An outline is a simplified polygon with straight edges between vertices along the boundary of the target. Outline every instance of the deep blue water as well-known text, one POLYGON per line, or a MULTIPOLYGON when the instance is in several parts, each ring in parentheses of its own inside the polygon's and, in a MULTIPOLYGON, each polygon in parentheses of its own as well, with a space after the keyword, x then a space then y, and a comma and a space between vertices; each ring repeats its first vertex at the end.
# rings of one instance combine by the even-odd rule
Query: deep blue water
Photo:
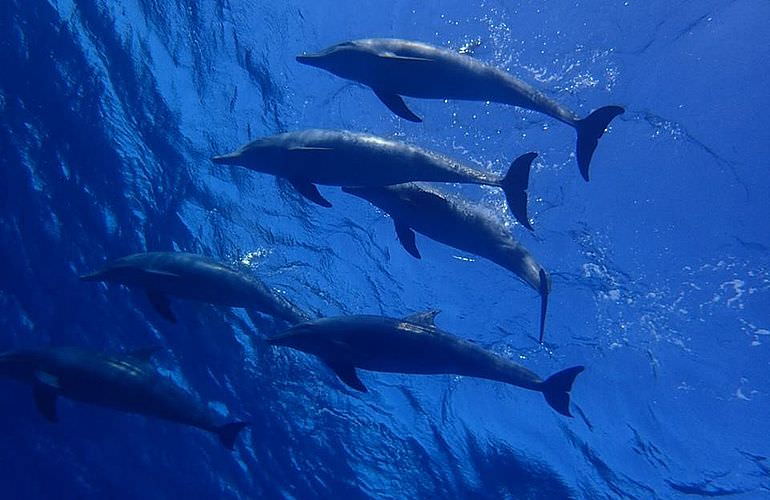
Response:
POLYGON ((63 401, 58 425, 47 424, 34 408, 29 387, 0 381, 0 495, 4 498, 340 498, 683 498, 691 496, 770 497, 770 392, 769 121, 767 1, 466 1, 462 2, 103 0, 4 0, 0 5, 0 350, 62 343, 116 351, 151 345, 164 347, 156 366, 224 411, 254 423, 231 454, 206 432, 63 401), (451 190, 490 206, 554 276, 545 347, 536 343, 538 297, 501 268, 417 236, 424 259, 416 261, 399 246, 389 219, 361 200, 322 186, 334 209, 316 207, 270 176, 211 164, 209 159, 255 137, 308 127, 343 128, 389 136, 455 156, 498 173, 520 152, 540 151, 530 186, 534 235, 512 223, 499 190, 452 186, 451 190), (178 325, 166 324, 136 291, 78 282, 77 275, 116 257, 146 250, 179 250, 203 253, 244 266, 306 309, 327 315, 367 313, 397 316, 431 308, 443 309, 437 324, 547 375, 573 364, 587 365, 572 391, 577 418, 563 419, 536 394, 485 381, 449 376, 422 377, 365 373, 369 394, 349 392, 316 358, 263 345, 244 311, 176 301, 178 325), (344 40, 376 36, 409 38, 455 49, 473 47, 473 56, 519 75, 584 115, 598 106, 617 103, 628 109, 599 143, 588 185, 574 166, 574 130, 538 114, 496 104, 408 100, 426 122, 417 125, 395 118, 368 90, 294 61, 294 55, 344 40))

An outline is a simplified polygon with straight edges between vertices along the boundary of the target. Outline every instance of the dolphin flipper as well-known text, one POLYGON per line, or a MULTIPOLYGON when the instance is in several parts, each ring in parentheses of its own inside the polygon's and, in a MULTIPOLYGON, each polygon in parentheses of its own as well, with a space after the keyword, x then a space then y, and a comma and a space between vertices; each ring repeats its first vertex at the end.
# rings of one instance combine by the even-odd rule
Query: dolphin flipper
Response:
POLYGON ((414 313, 407 316, 403 318, 404 321, 421 325, 428 327, 435 328, 435 318, 441 311, 437 309, 430 310, 414 313))
POLYGON ((529 152, 520 156, 513 161, 509 170, 505 176, 500 182, 500 186, 503 190, 506 197, 507 203, 509 208, 519 223, 529 230, 534 230, 528 218, 527 209, 527 192, 532 161, 539 155, 533 152, 529 152))
POLYGON ((57 388, 46 384, 38 380, 33 385, 33 396, 37 408, 44 417, 50 422, 57 422, 58 420, 56 409, 56 400, 58 396, 57 388))
POLYGON ((170 301, 168 297, 158 292, 151 290, 147 290, 147 296, 149 301, 158 313, 165 319, 173 323, 178 322, 170 306, 170 301))
POLYGON ((423 122, 421 118, 410 110, 405 103, 402 97, 396 94, 386 92, 375 89, 373 89, 378 98, 395 114, 404 119, 409 121, 418 123, 423 122))
POLYGON ((288 181, 300 194, 309 200, 323 207, 328 208, 332 207, 332 204, 322 196, 315 185, 308 181, 296 179, 292 179, 288 181))
POLYGON ((422 258, 416 245, 416 239, 414 231, 408 226, 398 221, 394 220, 395 228, 398 238, 405 250, 417 259, 422 258))
POLYGON ((576 122, 577 138, 577 145, 576 152, 579 169, 585 181, 589 181, 589 165, 599 140, 612 120, 617 116, 624 113, 624 108, 617 106, 605 106, 594 111, 587 117, 576 122))
POLYGON ((327 365, 332 369, 341 381, 351 388, 361 392, 368 392, 368 390, 359 378, 353 365, 337 362, 326 361, 327 365))

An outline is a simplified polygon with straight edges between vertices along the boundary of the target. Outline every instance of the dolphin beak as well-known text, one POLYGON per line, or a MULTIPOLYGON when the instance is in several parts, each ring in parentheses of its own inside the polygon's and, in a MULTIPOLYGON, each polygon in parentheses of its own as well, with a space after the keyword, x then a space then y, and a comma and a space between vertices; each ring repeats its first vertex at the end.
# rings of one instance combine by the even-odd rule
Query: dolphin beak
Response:
POLYGON ((233 165, 237 164, 237 159, 238 161, 240 155, 236 153, 231 153, 223 155, 211 157, 211 161, 216 164, 220 164, 233 165))
POLYGON ((80 281, 86 281, 90 282, 95 281, 101 281, 102 272, 101 271, 97 271, 92 273, 86 274, 79 276, 80 281))
POLYGON ((296 61, 302 64, 313 66, 318 66, 318 63, 322 56, 315 54, 304 54, 296 56, 296 61))
POLYGON ((287 332, 283 332, 283 333, 267 338, 266 341, 267 344, 273 346, 288 346, 290 343, 290 335, 287 334, 287 332))

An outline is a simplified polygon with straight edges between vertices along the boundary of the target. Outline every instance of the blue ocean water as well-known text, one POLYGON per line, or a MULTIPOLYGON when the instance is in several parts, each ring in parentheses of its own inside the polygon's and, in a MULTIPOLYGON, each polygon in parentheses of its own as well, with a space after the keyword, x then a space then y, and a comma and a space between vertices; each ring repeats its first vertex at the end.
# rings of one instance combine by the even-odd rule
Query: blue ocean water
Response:
POLYGON ((0 5, 0 257, 0 350, 62 343, 115 351, 160 344, 157 368, 210 401, 218 411, 253 422, 233 453, 199 430, 63 401, 55 426, 38 416, 28 387, 0 381, 0 494, 4 498, 434 498, 682 498, 711 495, 750 499, 770 496, 769 392, 770 345, 769 96, 765 76, 770 54, 766 27, 770 6, 765 0, 570 2, 472 0, 465 2, 300 1, 4 0, 0 5), (257 137, 307 127, 342 128, 379 134, 455 156, 488 171, 502 172, 520 152, 539 151, 530 186, 534 234, 513 223, 499 190, 453 185, 452 191, 490 206, 554 276, 545 346, 536 343, 538 298, 534 293, 497 266, 417 236, 423 258, 416 261, 399 246, 390 219, 359 199, 322 186, 334 209, 317 208, 274 177, 210 163, 209 158, 257 137), (78 282, 77 276, 113 258, 146 250, 177 250, 207 254, 249 270, 311 312, 327 315, 370 313, 397 316, 439 307, 438 325, 546 375, 577 363, 587 366, 572 390, 576 419, 561 418, 537 394, 481 380, 448 376, 424 377, 365 373, 369 394, 349 392, 316 358, 263 345, 244 311, 176 301, 177 325, 165 324, 140 294, 123 288, 78 282), (584 115, 598 106, 617 103, 627 109, 601 140, 586 184, 575 167, 573 130, 539 114, 497 104, 408 100, 425 123, 415 125, 396 118, 366 89, 294 61, 294 56, 345 40, 375 36, 408 38, 459 50, 518 75, 584 115))

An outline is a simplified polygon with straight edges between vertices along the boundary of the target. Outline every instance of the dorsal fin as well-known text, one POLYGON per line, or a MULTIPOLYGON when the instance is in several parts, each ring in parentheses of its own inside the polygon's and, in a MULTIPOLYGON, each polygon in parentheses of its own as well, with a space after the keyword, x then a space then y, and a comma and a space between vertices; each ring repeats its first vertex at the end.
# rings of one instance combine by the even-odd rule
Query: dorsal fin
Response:
POLYGON ((435 322, 435 318, 441 311, 437 309, 430 310, 419 312, 409 315, 403 318, 403 320, 409 322, 432 328, 436 328, 435 322))

